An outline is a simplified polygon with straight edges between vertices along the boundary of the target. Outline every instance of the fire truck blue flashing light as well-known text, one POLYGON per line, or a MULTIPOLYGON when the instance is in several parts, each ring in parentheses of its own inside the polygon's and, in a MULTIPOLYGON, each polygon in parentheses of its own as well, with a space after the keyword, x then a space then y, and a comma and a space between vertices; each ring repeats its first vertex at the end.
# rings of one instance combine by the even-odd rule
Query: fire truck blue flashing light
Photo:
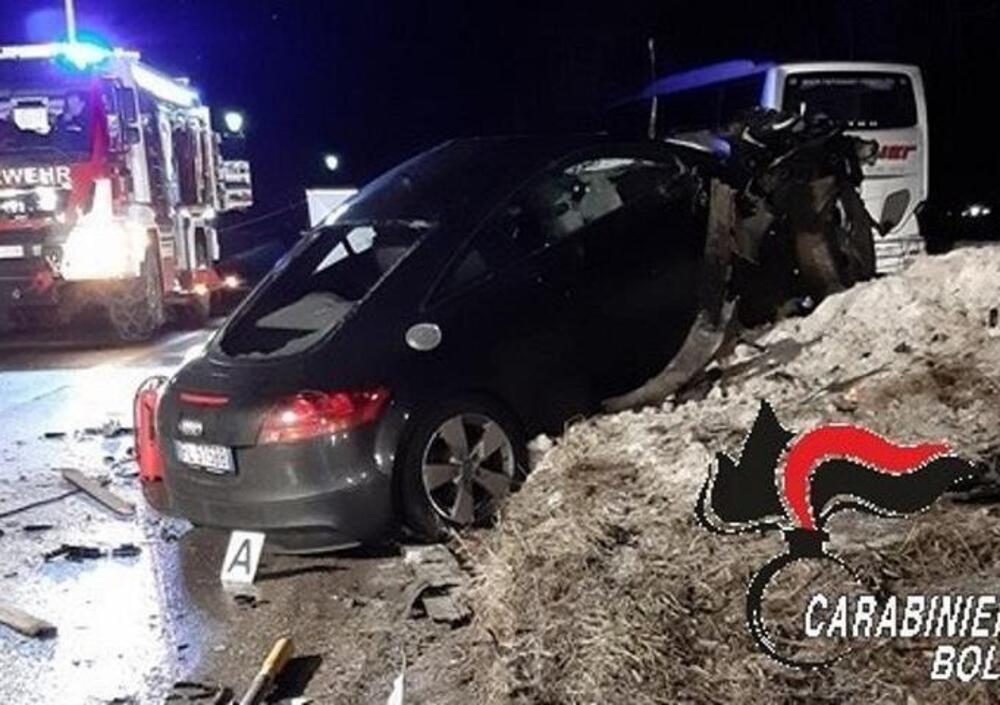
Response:
POLYGON ((772 62, 756 62, 748 60, 731 60, 696 68, 659 78, 648 86, 643 92, 641 97, 648 98, 655 96, 671 95, 689 90, 747 77, 764 73, 774 65, 772 62))
POLYGON ((113 51, 109 44, 98 36, 91 33, 80 33, 76 42, 63 42, 58 45, 57 58, 71 67, 81 70, 86 69, 101 63, 110 57, 113 51))

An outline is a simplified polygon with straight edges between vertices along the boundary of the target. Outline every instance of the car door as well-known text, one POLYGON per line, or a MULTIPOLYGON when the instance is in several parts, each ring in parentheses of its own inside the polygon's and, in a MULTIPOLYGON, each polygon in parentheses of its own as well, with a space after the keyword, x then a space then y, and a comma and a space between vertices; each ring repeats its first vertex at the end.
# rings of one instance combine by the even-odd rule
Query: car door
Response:
POLYGON ((636 386, 663 367, 680 346, 693 319, 704 240, 704 224, 699 222, 693 202, 693 183, 668 155, 660 156, 639 149, 613 148, 588 155, 565 168, 566 173, 577 181, 573 206, 582 222, 578 240, 583 250, 582 279, 575 298, 582 311, 580 344, 596 395, 604 398, 636 386))
POLYGON ((498 207, 450 263, 430 299, 428 317, 440 322, 443 333, 443 355, 457 363, 447 376, 454 391, 486 390, 511 405, 530 430, 556 430, 566 418, 589 409, 590 399, 585 372, 575 362, 575 351, 579 337, 579 310, 573 301, 582 273, 582 249, 577 242, 552 240, 547 218, 551 211, 540 204, 552 195, 548 187, 534 181, 530 187, 498 207))

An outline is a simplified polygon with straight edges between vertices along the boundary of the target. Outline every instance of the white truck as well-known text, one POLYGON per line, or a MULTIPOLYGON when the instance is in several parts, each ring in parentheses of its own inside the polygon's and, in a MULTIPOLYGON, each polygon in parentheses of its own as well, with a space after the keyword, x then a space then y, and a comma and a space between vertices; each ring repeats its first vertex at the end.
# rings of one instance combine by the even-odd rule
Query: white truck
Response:
POLYGON ((212 128, 210 111, 186 80, 172 78, 143 63, 137 53, 77 42, 0 47, 0 312, 16 325, 60 325, 85 307, 105 307, 116 332, 123 341, 149 338, 172 313, 202 321, 208 314, 212 291, 228 285, 214 268, 220 254, 215 221, 221 211, 248 208, 252 203, 249 164, 221 160, 219 135, 212 128))

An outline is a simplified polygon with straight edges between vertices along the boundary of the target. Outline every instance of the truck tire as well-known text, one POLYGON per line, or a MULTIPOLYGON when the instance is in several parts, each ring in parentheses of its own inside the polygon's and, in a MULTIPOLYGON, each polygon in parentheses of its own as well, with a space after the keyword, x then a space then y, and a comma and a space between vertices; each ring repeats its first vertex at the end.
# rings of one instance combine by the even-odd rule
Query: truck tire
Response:
POLYGON ((161 280, 159 259, 155 249, 151 247, 147 250, 140 277, 122 283, 108 302, 109 315, 115 332, 119 339, 125 342, 147 341, 164 323, 163 289, 161 280))

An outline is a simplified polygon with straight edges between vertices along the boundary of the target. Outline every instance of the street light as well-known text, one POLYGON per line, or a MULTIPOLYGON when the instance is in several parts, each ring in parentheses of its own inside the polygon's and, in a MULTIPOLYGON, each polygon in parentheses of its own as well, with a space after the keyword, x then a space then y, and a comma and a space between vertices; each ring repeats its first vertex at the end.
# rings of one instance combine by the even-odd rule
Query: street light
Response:
POLYGON ((331 153, 325 155, 323 161, 324 165, 328 171, 336 171, 339 167, 339 157, 336 155, 331 153))
POLYGON ((242 113, 237 111, 227 111, 224 115, 224 123, 227 131, 234 134, 238 134, 242 132, 244 125, 244 117, 242 113))

